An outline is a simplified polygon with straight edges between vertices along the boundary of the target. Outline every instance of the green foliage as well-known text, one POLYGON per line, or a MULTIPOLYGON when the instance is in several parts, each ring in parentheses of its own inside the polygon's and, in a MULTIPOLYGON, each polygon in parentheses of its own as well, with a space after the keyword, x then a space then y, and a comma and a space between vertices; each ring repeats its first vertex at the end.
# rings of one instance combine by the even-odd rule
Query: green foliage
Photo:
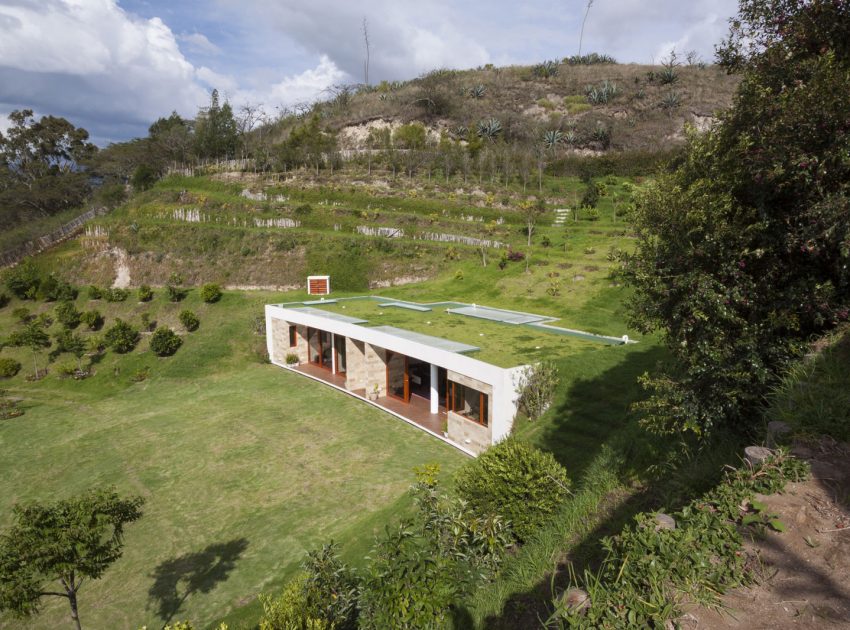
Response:
POLYGON ((580 205, 583 208, 596 208, 599 198, 599 192, 597 187, 593 182, 589 182, 585 189, 584 193, 581 200, 580 205))
POLYGON ((293 353, 287 353, 285 357, 285 361, 287 365, 294 365, 298 363, 299 362, 299 358, 297 354, 293 353))
POLYGON ((214 89, 211 94, 209 106, 199 112, 195 124, 194 148, 197 155, 203 158, 234 158, 238 147, 238 127, 233 115, 232 108, 228 102, 220 105, 218 91, 214 89))
POLYGON ((166 293, 170 302, 180 302, 187 296, 188 290, 182 287, 183 280, 182 276, 176 273, 172 273, 166 285, 166 293))
POLYGON ((307 610, 310 616, 321 620, 335 630, 354 630, 357 626, 357 618, 358 580, 353 570, 340 560, 338 546, 332 542, 319 549, 309 552, 302 566, 305 575, 304 590, 307 610))
POLYGON ((532 66, 532 72, 535 77, 546 79, 552 78, 558 74, 559 64, 556 60, 548 60, 532 66))
POLYGON ((826 434, 842 442, 850 441, 850 372, 847 368, 850 363, 850 335, 843 329, 820 354, 803 359, 792 366, 768 397, 768 407, 764 417, 770 420, 782 420, 799 432, 818 435, 826 434))
POLYGON ((83 581, 99 579, 122 554, 124 526, 141 518, 142 497, 121 498, 114 490, 93 490, 79 496, 49 504, 30 503, 16 505, 11 512, 15 523, 0 538, 0 610, 6 610, 21 618, 39 613, 43 596, 54 595, 52 589, 61 589, 59 595, 69 599, 73 619, 77 619, 77 590, 83 581))
POLYGON ((564 63, 571 65, 586 65, 609 64, 617 64, 616 60, 611 56, 606 54, 590 53, 585 55, 574 55, 564 59, 564 63))
POLYGON ((638 238, 637 252, 626 258, 628 280, 636 289, 630 304, 631 324, 642 332, 660 331, 675 360, 665 374, 642 379, 651 396, 638 407, 646 426, 663 433, 693 432, 703 434, 722 424, 746 429, 758 417, 765 398, 783 370, 803 349, 805 342, 847 319, 850 305, 850 203, 846 182, 850 179, 850 136, 845 131, 850 101, 840 96, 850 92, 850 55, 843 32, 848 14, 835 3, 781 5, 763 0, 744 0, 721 58, 728 67, 743 74, 734 107, 722 115, 720 124, 706 134, 690 137, 683 162, 675 174, 663 175, 637 197, 633 217, 638 238))
POLYGON ((259 597, 263 610, 263 614, 259 624, 259 630, 335 630, 333 626, 328 622, 312 616, 309 610, 306 593, 307 575, 302 572, 285 585, 281 594, 276 598, 262 594, 259 597))
POLYGON ((130 352, 134 349, 140 338, 138 330, 128 323, 118 318, 113 326, 106 330, 103 339, 105 344, 117 353, 122 354, 130 352))
POLYGON ((187 309, 180 312, 179 319, 187 331, 191 332, 195 331, 199 327, 200 321, 193 311, 187 309))
POLYGON ((141 285, 138 289, 137 293, 139 302, 148 302, 153 299, 153 291, 149 285, 141 285))
MULTIPOLYGON (((529 419, 534 420, 538 418, 548 409, 551 404, 560 380, 556 364, 551 361, 544 361, 537 364, 526 367, 522 373, 518 385, 519 397, 517 401, 518 407, 529 419)), ((552 294, 556 294, 560 284, 552 294)))
POLYGON ((21 364, 17 361, 8 357, 0 357, 0 377, 5 378, 10 378, 16 375, 21 370, 21 364))
POLYGON ((12 294, 21 299, 35 299, 41 280, 39 273, 31 259, 28 258, 5 272, 5 284, 12 294))
POLYGON ((114 303, 125 301, 129 295, 129 291, 127 289, 119 288, 107 288, 102 291, 102 297, 108 302, 114 303))
POLYGON ((620 92, 618 85, 606 79, 597 86, 591 85, 586 86, 585 91, 588 102, 592 105, 599 105, 606 104, 615 99, 620 92))
POLYGON ((0 216, 0 229, 4 230, 11 225, 81 206, 89 190, 89 175, 83 167, 97 153, 97 147, 89 142, 86 129, 75 127, 64 118, 45 116, 35 120, 32 110, 13 110, 8 116, 10 124, 0 139, 0 206, 5 210, 0 216))
POLYGON ((29 309, 25 307, 22 306, 14 308, 12 312, 12 316, 17 319, 20 323, 25 324, 34 319, 34 317, 29 309))
POLYGON ((74 303, 69 301, 62 301, 55 309, 56 319, 65 327, 71 329, 75 328, 80 324, 82 315, 75 307, 74 303))
POLYGON ((509 521, 514 535, 519 541, 525 541, 554 514, 569 494, 570 481, 567 476, 567 472, 551 455, 515 438, 509 438, 487 450, 476 459, 465 465, 456 475, 455 483, 458 494, 467 501, 475 512, 481 514, 498 514, 509 521))
POLYGON ((182 344, 182 339, 169 328, 165 327, 158 327, 151 337, 150 344, 150 349, 158 356, 163 357, 173 355, 179 348, 182 344))
POLYGON ((322 129, 319 115, 313 115, 307 123, 293 129, 286 140, 277 147, 278 154, 277 161, 280 168, 293 168, 306 165, 314 167, 317 171, 325 163, 325 159, 336 147, 336 136, 332 133, 322 129))
POLYGON ((218 284, 208 283, 201 286, 200 295, 201 299, 206 303, 213 303, 217 302, 221 299, 222 295, 221 287, 218 284))
POLYGON ((785 526, 772 515, 767 514, 753 496, 781 491, 787 481, 799 481, 807 476, 807 464, 779 451, 759 468, 746 467, 730 471, 716 488, 672 515, 676 525, 674 529, 660 528, 654 514, 641 514, 617 536, 603 539, 602 545, 608 554, 597 574, 587 571, 575 581, 589 593, 590 601, 586 607, 572 607, 563 599, 554 601, 555 612, 547 623, 556 622, 562 627, 607 628, 666 627, 668 621, 681 615, 681 606, 686 600, 707 606, 719 605, 719 596, 729 589, 750 583, 754 577, 742 549, 742 537, 736 525, 783 530, 785 526))
POLYGON ((479 121, 477 125, 477 137, 488 140, 492 142, 496 140, 501 135, 503 130, 501 121, 495 118, 491 118, 479 121))
POLYGON ((81 322, 85 324, 89 329, 94 331, 100 329, 104 323, 104 319, 98 310, 90 310, 82 313, 80 317, 81 322))
POLYGON ((133 172, 130 182, 134 190, 138 192, 148 190, 155 184, 159 177, 159 171, 149 164, 144 163, 138 165, 133 172))
POLYGON ((39 294, 47 301, 71 301, 75 300, 78 294, 77 289, 72 286, 67 282, 58 278, 52 273, 42 279, 39 286, 39 294))
POLYGON ((7 306, 11 299, 6 293, 2 292, 0 292, 0 309, 5 308, 3 307, 7 306))
POLYGON ((95 285, 90 285, 87 290, 88 298, 91 300, 97 300, 102 298, 103 294, 103 290, 99 287, 95 285))

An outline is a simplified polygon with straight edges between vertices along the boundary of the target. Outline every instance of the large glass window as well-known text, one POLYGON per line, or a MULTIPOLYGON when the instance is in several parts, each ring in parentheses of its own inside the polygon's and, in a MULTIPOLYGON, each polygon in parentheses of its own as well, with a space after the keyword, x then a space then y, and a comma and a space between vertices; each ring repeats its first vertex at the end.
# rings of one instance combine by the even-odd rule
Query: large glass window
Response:
POLYGON ((489 413, 488 404, 488 395, 473 388, 453 381, 448 381, 449 397, 449 410, 485 426, 488 426, 488 417, 489 413))
POLYGON ((293 325, 289 325, 289 343, 290 347, 296 347, 297 343, 297 327, 293 325))
POLYGON ((387 389, 388 395, 405 401, 409 401, 409 382, 407 360, 406 356, 388 351, 386 364, 387 368, 387 389))
POLYGON ((332 356, 331 333, 315 329, 308 328, 308 336, 309 358, 310 363, 323 367, 329 370, 332 369, 332 356))

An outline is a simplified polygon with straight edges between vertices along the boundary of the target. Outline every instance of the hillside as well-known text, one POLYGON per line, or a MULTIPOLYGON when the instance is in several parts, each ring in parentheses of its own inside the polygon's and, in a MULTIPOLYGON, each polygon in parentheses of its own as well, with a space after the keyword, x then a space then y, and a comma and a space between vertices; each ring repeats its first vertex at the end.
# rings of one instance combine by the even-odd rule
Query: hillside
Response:
MULTIPOLYGON (((564 152, 585 154, 607 150, 652 152, 668 150, 682 141, 685 122, 704 129, 718 111, 729 106, 739 79, 716 66, 694 65, 656 66, 612 63, 576 65, 562 63, 557 65, 489 67, 465 71, 436 71, 409 82, 384 83, 367 89, 348 90, 340 87, 330 99, 314 107, 328 127, 339 132, 340 149, 369 149, 369 131, 397 127, 415 120, 426 125, 433 140, 439 140, 441 132, 461 140, 482 121, 498 120, 506 143, 523 146, 539 142, 546 130, 560 130, 564 135, 564 152), (606 142, 592 136, 600 126, 609 132, 606 142)), ((272 137, 281 140, 295 121, 284 118, 272 130, 272 137)))

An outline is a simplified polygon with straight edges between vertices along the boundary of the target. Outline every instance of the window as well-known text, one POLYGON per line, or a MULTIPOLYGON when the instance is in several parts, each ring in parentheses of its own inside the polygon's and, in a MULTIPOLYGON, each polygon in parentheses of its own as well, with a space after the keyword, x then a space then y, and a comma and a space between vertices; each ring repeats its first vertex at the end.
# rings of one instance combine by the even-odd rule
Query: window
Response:
POLYGON ((290 347, 297 347, 297 327, 294 325, 289 325, 289 343, 290 347))
POLYGON ((448 401, 449 405, 448 409, 452 411, 484 426, 488 426, 488 395, 475 389, 452 381, 448 381, 449 393, 448 401))

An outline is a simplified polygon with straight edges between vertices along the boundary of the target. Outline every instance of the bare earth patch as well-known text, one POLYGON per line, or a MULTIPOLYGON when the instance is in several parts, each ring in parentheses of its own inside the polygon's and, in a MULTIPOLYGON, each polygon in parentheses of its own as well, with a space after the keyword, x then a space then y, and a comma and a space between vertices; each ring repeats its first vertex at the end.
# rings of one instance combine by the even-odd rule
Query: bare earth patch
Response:
POLYGON ((811 462, 812 476, 807 482, 789 484, 783 493, 757 498, 767 506, 767 511, 778 516, 787 529, 784 533, 770 532, 745 544, 746 551, 753 556, 759 582, 751 587, 734 591, 722 597, 723 610, 690 609, 681 621, 682 628, 845 628, 850 627, 850 497, 850 445, 821 440, 817 443, 795 445, 792 453, 811 462))

